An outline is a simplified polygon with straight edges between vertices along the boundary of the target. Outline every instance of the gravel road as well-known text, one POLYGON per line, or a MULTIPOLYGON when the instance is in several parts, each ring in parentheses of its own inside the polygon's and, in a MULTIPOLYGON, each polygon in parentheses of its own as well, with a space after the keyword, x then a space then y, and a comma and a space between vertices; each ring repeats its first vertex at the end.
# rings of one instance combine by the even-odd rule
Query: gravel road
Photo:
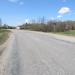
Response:
POLYGON ((29 31, 17 30, 13 30, 12 37, 11 35, 10 40, 7 47, 2 55, 1 57, 0 55, 0 66, 1 64, 0 71, 0 75, 75 75, 75 43, 67 42, 62 40, 58 40, 54 38, 50 35, 45 33, 39 32, 29 31))

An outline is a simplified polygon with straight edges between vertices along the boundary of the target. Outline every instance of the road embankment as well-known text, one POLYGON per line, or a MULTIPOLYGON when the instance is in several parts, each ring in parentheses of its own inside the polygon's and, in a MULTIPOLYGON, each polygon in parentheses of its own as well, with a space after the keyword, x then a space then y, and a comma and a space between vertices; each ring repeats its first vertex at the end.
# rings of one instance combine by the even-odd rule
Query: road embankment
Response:
POLYGON ((28 32, 32 32, 40 34, 44 34, 53 38, 59 40, 71 43, 75 43, 75 36, 72 36, 71 34, 74 34, 75 34, 75 33, 73 33, 73 30, 70 34, 70 35, 70 36, 66 34, 53 33, 47 33, 34 31, 30 31, 28 32))
POLYGON ((73 36, 71 36, 59 34, 50 33, 50 37, 51 36, 56 39, 64 41, 71 43, 75 43, 75 37, 73 36))

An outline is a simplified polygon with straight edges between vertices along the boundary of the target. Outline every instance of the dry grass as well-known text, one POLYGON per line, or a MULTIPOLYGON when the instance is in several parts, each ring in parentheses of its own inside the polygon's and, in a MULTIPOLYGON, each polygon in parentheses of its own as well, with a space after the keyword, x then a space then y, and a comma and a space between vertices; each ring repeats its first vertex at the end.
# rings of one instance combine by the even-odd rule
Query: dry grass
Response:
POLYGON ((4 43, 7 39, 9 36, 9 32, 11 31, 7 30, 0 29, 0 45, 4 43))

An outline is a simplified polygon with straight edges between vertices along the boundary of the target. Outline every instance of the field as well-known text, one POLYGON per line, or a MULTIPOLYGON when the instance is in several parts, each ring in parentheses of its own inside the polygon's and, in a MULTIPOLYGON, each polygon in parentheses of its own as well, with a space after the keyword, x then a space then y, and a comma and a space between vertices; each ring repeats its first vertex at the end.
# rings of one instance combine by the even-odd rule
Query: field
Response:
POLYGON ((9 30, 5 30, 1 29, 0 32, 0 45, 4 43, 7 39, 9 37, 9 33, 10 31, 9 30))
POLYGON ((71 31, 59 32, 59 34, 61 34, 71 36, 75 36, 75 30, 69 30, 71 31))

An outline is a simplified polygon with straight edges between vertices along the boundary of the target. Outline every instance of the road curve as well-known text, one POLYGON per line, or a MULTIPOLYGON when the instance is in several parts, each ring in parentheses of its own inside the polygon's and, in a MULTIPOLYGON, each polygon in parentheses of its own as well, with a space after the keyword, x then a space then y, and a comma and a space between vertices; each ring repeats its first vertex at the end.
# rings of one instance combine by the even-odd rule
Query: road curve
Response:
POLYGON ((6 65, 4 69, 3 69, 4 71, 2 72, 5 72, 0 74, 1 75, 75 75, 75 45, 74 43, 70 43, 65 41, 59 40, 52 38, 53 37, 45 33, 30 31, 17 30, 13 30, 13 37, 12 35, 11 40, 8 45, 8 46, 5 51, 4 54, 4 56, 6 60, 6 65))

